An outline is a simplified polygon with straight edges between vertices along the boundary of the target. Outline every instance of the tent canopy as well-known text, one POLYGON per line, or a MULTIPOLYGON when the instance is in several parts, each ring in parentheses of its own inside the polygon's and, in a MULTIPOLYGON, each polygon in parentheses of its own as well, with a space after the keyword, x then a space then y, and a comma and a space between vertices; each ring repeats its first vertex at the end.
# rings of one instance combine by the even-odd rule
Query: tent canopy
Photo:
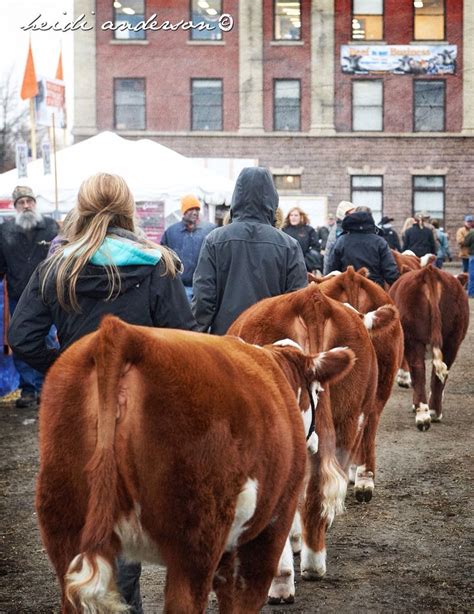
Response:
MULTIPOLYGON (((121 175, 127 182, 137 202, 163 200, 165 204, 165 214, 169 215, 177 207, 177 203, 184 194, 192 193, 212 205, 229 202, 234 185, 232 181, 205 168, 200 164, 150 139, 130 140, 123 138, 112 132, 104 132, 57 152, 58 196, 58 212, 64 214, 74 207, 81 182, 88 177, 98 172, 107 172, 121 175)), ((0 175, 0 198, 8 199, 16 185, 29 185, 35 193, 40 210, 45 213, 55 212, 55 197, 54 174, 43 175, 43 161, 39 159, 28 164, 28 177, 19 179, 16 168, 0 175)))

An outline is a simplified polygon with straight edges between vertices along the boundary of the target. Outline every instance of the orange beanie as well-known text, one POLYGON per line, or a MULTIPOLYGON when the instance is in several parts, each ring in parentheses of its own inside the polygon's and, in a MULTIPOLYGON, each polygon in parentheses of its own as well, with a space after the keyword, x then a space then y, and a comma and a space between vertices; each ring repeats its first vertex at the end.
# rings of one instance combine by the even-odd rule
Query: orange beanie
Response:
POLYGON ((189 209, 196 208, 201 209, 201 205, 199 201, 196 196, 190 194, 181 198, 181 210, 182 214, 185 214, 189 209))

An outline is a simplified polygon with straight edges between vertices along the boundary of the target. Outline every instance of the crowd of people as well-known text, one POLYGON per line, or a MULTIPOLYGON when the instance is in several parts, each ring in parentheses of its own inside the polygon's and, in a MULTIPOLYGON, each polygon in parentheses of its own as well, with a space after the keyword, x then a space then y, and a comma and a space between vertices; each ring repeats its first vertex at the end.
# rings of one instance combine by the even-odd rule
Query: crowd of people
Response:
MULTIPOLYGON (((392 225, 393 218, 384 216, 376 226, 370 209, 345 201, 339 202, 335 215, 329 214, 325 225, 313 229, 307 214, 297 206, 279 223, 278 195, 268 168, 251 167, 243 170, 237 179, 227 223, 218 228, 200 219, 201 203, 195 195, 186 195, 181 200, 182 220, 165 230, 160 246, 150 242, 137 224, 134 198, 124 179, 115 175, 100 173, 85 180, 80 187, 76 206, 59 229, 55 221, 39 214, 35 196, 30 188, 19 185, 12 194, 16 217, 0 226, 0 274, 7 278, 10 316, 9 340, 20 379, 21 396, 16 403, 19 408, 35 406, 39 401, 43 378, 60 353, 83 336, 97 329, 104 314, 113 314, 132 324, 225 334, 232 322, 247 308, 264 298, 280 295, 307 286, 307 272, 326 274, 334 270, 344 271, 349 265, 368 268, 370 279, 380 285, 393 283, 400 276, 391 250, 409 249, 418 256, 435 253, 437 266, 451 259, 448 237, 438 223, 423 212, 406 221, 399 237, 392 225)), ((142 612, 139 584, 140 566, 118 559, 118 588, 133 612, 142 612)), ((456 235, 464 270, 470 272, 469 295, 474 297, 474 219, 469 214, 456 235)))

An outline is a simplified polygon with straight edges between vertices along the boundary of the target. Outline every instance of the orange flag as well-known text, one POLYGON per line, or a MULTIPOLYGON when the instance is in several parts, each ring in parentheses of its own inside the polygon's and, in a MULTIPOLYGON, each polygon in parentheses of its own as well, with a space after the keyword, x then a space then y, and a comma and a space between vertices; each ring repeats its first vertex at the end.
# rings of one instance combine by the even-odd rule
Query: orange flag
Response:
POLYGON ((55 78, 58 80, 63 80, 63 73, 62 54, 62 50, 60 50, 60 53, 57 67, 56 74, 55 78))
POLYGON ((24 100, 35 97, 38 93, 38 88, 33 57, 31 45, 31 39, 29 43, 29 48, 26 66, 22 84, 20 96, 24 100))

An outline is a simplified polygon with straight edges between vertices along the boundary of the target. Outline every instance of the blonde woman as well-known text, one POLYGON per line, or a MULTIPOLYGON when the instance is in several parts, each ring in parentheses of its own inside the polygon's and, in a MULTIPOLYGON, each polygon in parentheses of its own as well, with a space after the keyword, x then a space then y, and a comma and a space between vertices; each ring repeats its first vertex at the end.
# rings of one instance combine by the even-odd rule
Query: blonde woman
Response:
MULTIPOLYGON (((20 299, 9 329, 9 343, 26 363, 45 373, 61 351, 85 335, 97 329, 104 314, 115 314, 127 322, 138 325, 177 328, 192 330, 196 327, 181 279, 177 274, 180 263, 167 248, 158 246, 143 238, 136 226, 134 199, 124 179, 115 175, 100 173, 84 181, 79 189, 74 223, 68 230, 67 243, 58 247, 56 252, 36 270, 20 299), (46 348, 44 339, 53 323, 57 328, 60 350, 46 348)), ((123 598, 137 612, 142 612, 139 586, 140 566, 136 564, 127 564, 118 560, 118 585, 123 598)))

